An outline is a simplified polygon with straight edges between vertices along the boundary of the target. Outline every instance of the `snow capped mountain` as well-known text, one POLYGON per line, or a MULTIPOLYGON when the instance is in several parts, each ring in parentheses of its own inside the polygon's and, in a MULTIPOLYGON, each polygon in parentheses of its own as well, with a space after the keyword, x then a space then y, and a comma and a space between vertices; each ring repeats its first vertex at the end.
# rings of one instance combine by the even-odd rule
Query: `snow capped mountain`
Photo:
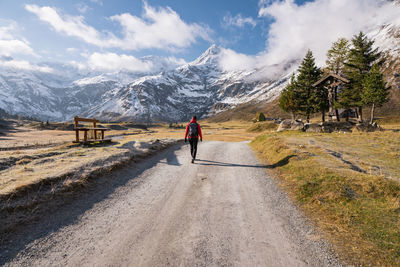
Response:
MULTIPOLYGON (((224 70, 220 63, 225 50, 214 44, 193 62, 183 64, 174 58, 146 57, 140 60, 151 62, 154 67, 152 73, 135 72, 124 70, 116 72, 102 72, 88 69, 83 70, 68 64, 46 63, 42 65, 52 71, 27 70, 15 69, 0 65, 0 107, 9 113, 36 117, 45 120, 68 120, 77 115, 96 117, 102 120, 164 121, 170 122, 186 120, 195 113, 200 117, 210 116, 235 107, 239 104, 269 102, 277 98, 289 79, 292 72, 300 64, 298 60, 290 59, 279 65, 262 67, 239 71, 224 70), (264 75, 273 69, 278 75, 264 75), (274 77, 267 80, 258 78, 267 76, 274 77)), ((376 47, 383 51, 386 58, 385 73, 389 83, 393 89, 393 103, 400 106, 400 19, 396 18, 370 32, 368 36, 374 39, 376 47)))
POLYGON ((289 76, 285 75, 278 81, 255 82, 250 78, 260 70, 224 72, 219 65, 219 58, 222 50, 214 44, 197 59, 174 70, 163 72, 157 75, 142 77, 125 87, 115 89, 106 94, 102 104, 87 111, 85 115, 97 117, 108 120, 169 121, 181 121, 196 113, 199 117, 208 116, 233 107, 239 104, 255 100, 260 100, 272 99, 278 95, 289 76))
MULTIPOLYGON (((40 63, 51 71, 47 72, 35 70, 25 70, 18 68, 0 66, 0 108, 11 114, 18 114, 35 117, 44 120, 67 120, 78 114, 84 113, 87 109, 100 104, 103 102, 103 95, 111 91, 116 88, 120 88, 143 76, 151 74, 147 73, 127 71, 122 70, 117 72, 107 73, 102 73, 98 71, 86 69, 86 70, 79 69, 69 64, 65 64, 48 62, 40 63)), ((170 69, 172 65, 165 60, 156 57, 146 57, 141 60, 154 62, 156 72, 170 69)))
POLYGON ((185 119, 193 114, 200 116, 208 116, 225 110, 248 101, 272 99, 278 95, 287 79, 285 74, 277 81, 255 81, 254 76, 263 71, 255 69, 246 71, 223 71, 219 65, 222 49, 214 44, 198 58, 191 62, 174 69, 170 69, 172 59, 163 59, 156 57, 146 57, 141 60, 154 62, 157 73, 144 73, 124 71, 109 73, 101 73, 89 70, 83 71, 71 65, 54 63, 42 63, 52 70, 46 73, 38 71, 27 70, 23 71, 4 67, 0 68, 0 107, 9 113, 35 117, 45 120, 67 120, 76 115, 92 116, 103 120, 166 121, 179 121, 185 119))

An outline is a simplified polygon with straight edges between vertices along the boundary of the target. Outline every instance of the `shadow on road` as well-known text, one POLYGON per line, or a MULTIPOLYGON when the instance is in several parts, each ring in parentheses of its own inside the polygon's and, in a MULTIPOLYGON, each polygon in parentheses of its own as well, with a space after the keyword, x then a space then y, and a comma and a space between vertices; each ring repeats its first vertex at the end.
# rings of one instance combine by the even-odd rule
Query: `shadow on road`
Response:
POLYGON ((179 161, 178 158, 177 158, 175 153, 171 153, 169 157, 166 157, 166 162, 162 161, 159 162, 161 163, 165 163, 169 165, 181 166, 182 165, 179 161))
POLYGON ((153 156, 138 162, 133 161, 124 167, 113 172, 102 176, 97 177, 90 181, 90 185, 79 190, 63 193, 56 195, 49 201, 17 214, 10 213, 6 214, 0 212, 0 266, 2 266, 13 258, 28 245, 35 240, 45 237, 54 232, 66 226, 77 223, 85 212, 91 209, 97 203, 102 201, 107 198, 119 188, 134 180, 144 172, 161 162, 165 162, 173 164, 178 164, 176 157, 175 152, 181 148, 180 144, 157 153, 153 156), (2 229, 3 221, 14 216, 22 216, 26 217, 28 221, 15 226, 11 231, 6 232, 2 229))
MULTIPOLYGON (((171 153, 164 159, 166 160, 162 160, 158 163, 160 163, 171 165, 179 166, 183 165, 179 163, 178 158, 177 158, 175 153, 171 153)), ((122 149, 128 149, 132 151, 138 150, 137 149, 135 146, 136 143, 138 143, 138 141, 132 141, 128 142, 117 148, 122 149)), ((144 142, 138 146, 141 148, 146 148, 150 147, 144 142)))
POLYGON ((195 164, 199 165, 210 166, 230 167, 239 167, 258 168, 272 169, 274 168, 281 167, 288 164, 290 159, 291 158, 296 156, 294 155, 290 155, 271 165, 264 165, 260 164, 254 165, 247 165, 243 164, 229 163, 214 161, 198 159, 196 160, 195 164))

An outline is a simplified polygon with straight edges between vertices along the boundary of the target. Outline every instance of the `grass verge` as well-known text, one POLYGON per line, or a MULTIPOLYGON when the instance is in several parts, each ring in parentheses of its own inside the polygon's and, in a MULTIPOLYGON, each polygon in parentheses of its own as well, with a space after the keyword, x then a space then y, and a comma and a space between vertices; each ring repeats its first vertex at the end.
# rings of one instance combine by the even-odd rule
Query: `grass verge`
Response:
MULTIPOLYGON (((400 184, 396 181, 380 176, 355 171, 346 167, 344 163, 324 151, 323 147, 298 145, 294 144, 290 141, 294 137, 310 137, 310 135, 297 132, 293 133, 267 133, 259 136, 250 144, 262 160, 269 163, 282 162, 284 164, 273 164, 276 174, 281 184, 291 197, 312 220, 325 236, 335 247, 337 251, 346 262, 356 265, 375 266, 400 266, 400 184)), ((359 138, 349 135, 345 138, 359 138)), ((362 138, 368 138, 367 134, 362 138)))

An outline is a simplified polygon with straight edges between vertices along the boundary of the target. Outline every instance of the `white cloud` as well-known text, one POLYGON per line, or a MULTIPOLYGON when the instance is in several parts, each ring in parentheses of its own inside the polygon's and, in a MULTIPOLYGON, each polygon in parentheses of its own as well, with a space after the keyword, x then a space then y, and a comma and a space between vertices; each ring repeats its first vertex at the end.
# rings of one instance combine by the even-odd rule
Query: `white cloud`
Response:
POLYGON ((186 47, 194 43, 199 39, 210 40, 209 34, 210 30, 206 27, 195 23, 191 24, 184 22, 176 12, 169 7, 165 8, 162 7, 156 8, 150 6, 144 1, 144 11, 142 17, 134 16, 128 13, 112 16, 110 19, 119 23, 122 27, 123 38, 119 38, 109 32, 100 32, 85 22, 83 16, 76 16, 60 15, 56 9, 48 6, 40 7, 36 5, 25 5, 26 10, 38 16, 40 20, 47 22, 58 32, 71 36, 77 37, 88 43, 101 47, 108 48, 114 47, 126 50, 136 50, 148 48, 154 48, 171 50, 186 47))
POLYGON ((398 14, 400 14, 400 6, 384 0, 317 0, 300 5, 296 4, 294 0, 260 0, 259 16, 271 18, 275 21, 270 26, 266 46, 266 50, 254 56, 250 56, 237 53, 231 50, 226 50, 222 55, 220 61, 221 67, 226 70, 237 70, 258 69, 262 79, 274 78, 276 74, 284 72, 288 73, 294 71, 293 67, 304 57, 308 49, 312 50, 319 66, 325 66, 326 52, 339 37, 350 39, 361 30, 367 33, 389 22, 398 21, 398 14))
POLYGON ((250 69, 254 68, 257 64, 258 58, 257 56, 251 56, 244 54, 238 53, 230 49, 222 49, 220 54, 219 55, 219 63, 222 69, 227 71, 242 70, 250 69))
POLYGON ((78 11, 82 14, 85 14, 88 10, 92 9, 89 6, 83 3, 80 3, 76 4, 76 7, 78 11))
POLYGON ((0 60, 0 67, 4 67, 9 68, 24 70, 35 71, 41 72, 50 73, 54 71, 53 69, 47 66, 41 66, 34 64, 30 63, 30 62, 22 60, 16 60, 10 59, 12 60, 0 60))
POLYGON ((20 40, 0 40, 0 55, 4 55, 9 56, 17 54, 27 54, 34 55, 33 49, 26 43, 20 40))
POLYGON ((270 62, 268 58, 269 55, 264 52, 254 56, 238 53, 230 49, 223 49, 219 55, 219 64, 222 69, 226 71, 232 71, 254 70, 256 71, 247 78, 252 81, 267 80, 273 80, 281 77, 283 73, 288 73, 293 72, 296 66, 296 62, 286 59, 281 62, 277 63, 270 62))
POLYGON ((74 67, 80 70, 86 70, 89 68, 84 64, 73 60, 68 62, 68 63, 74 67))
POLYGON ((246 25, 247 24, 253 27, 254 27, 258 24, 257 23, 253 18, 249 17, 244 17, 240 14, 235 15, 237 16, 231 17, 233 16, 229 13, 223 17, 223 22, 225 26, 235 26, 241 28, 245 27, 246 25))
POLYGON ((39 19, 48 23, 58 32, 64 33, 69 36, 74 36, 79 38, 83 40, 88 43, 100 46, 104 45, 100 35, 100 33, 96 29, 86 24, 82 16, 67 16, 61 17, 57 11, 54 8, 46 6, 44 7, 40 7, 36 5, 30 5, 25 5, 25 9, 39 17, 39 19))
POLYGON ((186 64, 186 61, 182 59, 174 57, 166 57, 148 56, 141 58, 137 58, 133 56, 124 54, 108 53, 102 53, 97 52, 90 54, 84 54, 88 61, 84 62, 70 61, 69 64, 81 70, 91 70, 105 72, 112 72, 125 71, 147 73, 156 73, 160 72, 164 70, 168 70, 173 69, 179 66, 186 64))
POLYGON ((69 53, 74 53, 78 50, 76 48, 70 47, 72 48, 68 48, 65 50, 69 53))
POLYGON ((275 21, 270 25, 269 36, 267 42, 267 57, 270 62, 279 62, 286 58, 303 58, 308 48, 312 50, 319 65, 324 65, 326 52, 330 47, 332 43, 340 37, 344 37, 349 39, 360 31, 366 32, 397 17, 400 11, 400 7, 386 1, 366 0, 317 0, 301 5, 297 5, 294 0, 275 1, 267 0, 262 0, 260 3, 259 17, 271 17, 275 21))
POLYGON ((100 0, 90 0, 90 2, 99 4, 99 5, 103 6, 103 2, 100 0))
POLYGON ((177 58, 172 56, 170 57, 164 58, 164 62, 170 66, 169 68, 172 68, 184 65, 184 64, 188 64, 187 63, 183 58, 177 58))
POLYGON ((123 55, 125 54, 120 55, 113 53, 98 53, 96 52, 89 56, 88 63, 89 67, 98 70, 108 71, 125 70, 137 72, 147 72, 151 70, 153 66, 152 62, 145 62, 140 60, 133 56, 127 55, 123 55))
POLYGON ((5 26, 0 26, 0 55, 7 56, 15 55, 18 54, 31 55, 35 55, 34 51, 33 50, 30 46, 28 42, 22 38, 18 38, 14 35, 17 30, 17 24, 14 22, 12 22, 5 26))
POLYGON ((120 15, 112 16, 111 19, 120 23, 123 28, 125 38, 118 42, 120 47, 124 49, 131 49, 133 50, 145 48, 179 48, 186 47, 196 42, 197 38, 208 40, 210 40, 209 33, 209 29, 196 23, 192 24, 188 24, 183 21, 178 14, 169 7, 165 8, 161 7, 157 9, 150 6, 144 1, 144 11, 142 18, 126 13, 120 15))
POLYGON ((16 27, 15 23, 12 22, 5 26, 0 26, 0 39, 12 39, 15 37, 10 33, 13 31, 15 31, 16 27))

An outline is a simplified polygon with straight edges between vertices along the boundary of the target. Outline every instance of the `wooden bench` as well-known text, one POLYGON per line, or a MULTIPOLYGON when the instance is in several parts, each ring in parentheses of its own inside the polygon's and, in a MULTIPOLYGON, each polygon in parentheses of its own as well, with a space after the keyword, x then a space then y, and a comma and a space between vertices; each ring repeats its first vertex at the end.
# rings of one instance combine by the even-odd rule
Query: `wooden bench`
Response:
POLYGON ((95 119, 85 118, 83 118, 76 116, 74 118, 74 130, 76 134, 76 139, 73 143, 81 143, 85 144, 99 142, 111 142, 111 138, 106 139, 104 136, 104 132, 110 129, 106 128, 100 128, 96 127, 99 121, 95 119), (93 127, 79 127, 79 122, 89 122, 93 123, 93 127), (88 137, 88 133, 89 131, 93 131, 93 138, 89 139, 88 137), (83 139, 84 140, 80 140, 79 133, 80 131, 84 132, 83 139), (97 132, 101 132, 101 137, 97 139, 97 132))

